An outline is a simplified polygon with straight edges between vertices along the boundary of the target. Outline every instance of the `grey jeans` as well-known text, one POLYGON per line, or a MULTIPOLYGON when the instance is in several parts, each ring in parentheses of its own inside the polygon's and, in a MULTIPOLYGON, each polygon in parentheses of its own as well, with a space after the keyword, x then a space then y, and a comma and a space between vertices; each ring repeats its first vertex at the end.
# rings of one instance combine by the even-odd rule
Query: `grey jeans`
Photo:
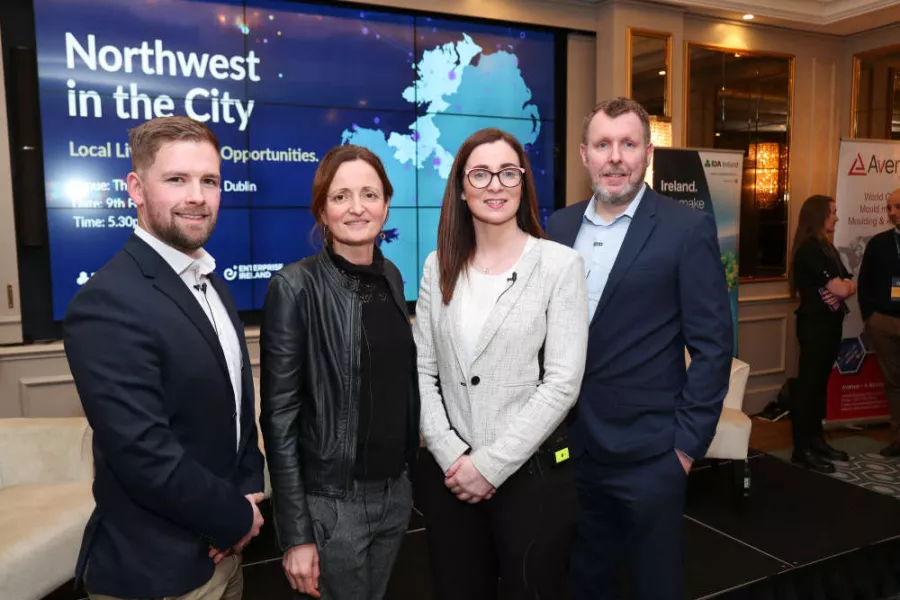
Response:
POLYGON ((320 574, 319 585, 322 600, 381 600, 385 594, 393 566, 406 532, 412 507, 412 488, 408 474, 405 472, 395 479, 376 482, 355 482, 346 497, 342 499, 311 495, 307 497, 319 559, 320 574))

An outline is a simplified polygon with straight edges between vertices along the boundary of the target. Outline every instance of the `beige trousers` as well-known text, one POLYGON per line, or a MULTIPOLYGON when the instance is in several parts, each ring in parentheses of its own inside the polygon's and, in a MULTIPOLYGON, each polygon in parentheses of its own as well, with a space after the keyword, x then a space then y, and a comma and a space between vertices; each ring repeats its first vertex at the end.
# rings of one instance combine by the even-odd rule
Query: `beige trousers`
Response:
MULTIPOLYGON (((243 591, 243 580, 241 564, 241 556, 232 554, 225 558, 217 565, 212 578, 202 586, 184 595, 166 597, 159 600, 241 600, 243 591)), ((89 594, 90 600, 125 600, 119 598, 97 594, 89 594)))
POLYGON ((895 438, 900 442, 900 318, 881 314, 876 312, 872 314, 865 324, 865 331, 874 350, 883 375, 886 396, 888 401, 895 438))

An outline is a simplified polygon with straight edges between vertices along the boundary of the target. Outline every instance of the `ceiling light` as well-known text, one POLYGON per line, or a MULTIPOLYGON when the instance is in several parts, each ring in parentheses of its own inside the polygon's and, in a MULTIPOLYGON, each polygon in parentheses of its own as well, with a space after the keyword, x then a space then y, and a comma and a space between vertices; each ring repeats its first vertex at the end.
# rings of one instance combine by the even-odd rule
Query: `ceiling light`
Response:
POLYGON ((744 20, 752 20, 755 18, 753 14, 744 14, 742 18, 744 20))
POLYGON ((661 76, 665 76, 666 75, 666 71, 665 70, 661 70, 657 73, 661 76))

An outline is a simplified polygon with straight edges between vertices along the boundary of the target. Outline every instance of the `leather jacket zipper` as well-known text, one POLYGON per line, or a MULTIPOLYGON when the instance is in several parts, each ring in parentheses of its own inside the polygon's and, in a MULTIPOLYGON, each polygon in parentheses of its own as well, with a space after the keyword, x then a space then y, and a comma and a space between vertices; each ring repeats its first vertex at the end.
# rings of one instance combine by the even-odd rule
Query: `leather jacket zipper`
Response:
POLYGON ((347 425, 346 446, 344 450, 345 461, 344 459, 345 471, 344 475, 345 487, 345 493, 352 489, 352 482, 353 466, 355 462, 356 447, 358 432, 358 422, 356 427, 353 426, 355 416, 357 412, 357 404, 359 400, 360 380, 359 365, 361 353, 361 305, 359 301, 357 289, 352 291, 350 322, 351 333, 355 338, 351 348, 355 348, 356 352, 350 352, 350 377, 351 385, 349 403, 347 413, 347 425))

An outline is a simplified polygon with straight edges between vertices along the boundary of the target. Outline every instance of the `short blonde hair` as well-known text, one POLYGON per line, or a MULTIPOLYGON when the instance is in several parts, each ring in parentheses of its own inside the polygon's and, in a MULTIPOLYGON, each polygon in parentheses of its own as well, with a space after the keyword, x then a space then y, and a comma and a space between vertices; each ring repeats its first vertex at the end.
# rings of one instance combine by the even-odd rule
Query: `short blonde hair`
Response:
POLYGON ((155 118, 128 131, 133 171, 145 170, 151 166, 160 147, 165 143, 173 141, 184 141, 207 142, 212 143, 218 155, 220 148, 217 137, 204 123, 182 116, 172 116, 155 118))

